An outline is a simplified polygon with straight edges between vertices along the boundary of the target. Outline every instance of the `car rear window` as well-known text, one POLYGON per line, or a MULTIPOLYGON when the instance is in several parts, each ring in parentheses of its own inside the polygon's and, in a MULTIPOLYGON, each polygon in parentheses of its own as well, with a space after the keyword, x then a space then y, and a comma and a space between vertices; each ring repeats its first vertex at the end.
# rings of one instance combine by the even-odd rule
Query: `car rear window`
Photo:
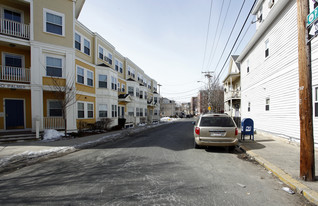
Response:
POLYGON ((219 127, 235 127, 235 125, 231 117, 202 117, 201 119, 200 126, 204 126, 219 127))

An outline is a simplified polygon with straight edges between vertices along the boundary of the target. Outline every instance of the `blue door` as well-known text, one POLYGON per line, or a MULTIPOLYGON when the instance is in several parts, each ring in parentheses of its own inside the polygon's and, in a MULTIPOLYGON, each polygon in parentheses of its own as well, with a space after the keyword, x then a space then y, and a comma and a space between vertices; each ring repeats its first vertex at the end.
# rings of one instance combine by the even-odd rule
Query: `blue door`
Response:
POLYGON ((7 99, 5 101, 5 106, 6 124, 6 128, 7 130, 14 129, 24 129, 24 104, 23 100, 19 100, 7 99))

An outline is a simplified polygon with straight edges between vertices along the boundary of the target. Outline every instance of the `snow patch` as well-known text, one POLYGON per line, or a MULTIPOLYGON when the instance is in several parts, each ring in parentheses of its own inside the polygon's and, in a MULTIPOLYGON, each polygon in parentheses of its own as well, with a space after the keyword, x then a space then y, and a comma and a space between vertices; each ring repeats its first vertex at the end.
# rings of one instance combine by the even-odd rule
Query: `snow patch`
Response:
POLYGON ((64 133, 59 132, 53 129, 48 129, 50 130, 45 130, 44 133, 43 141, 52 141, 56 140, 61 139, 62 136, 64 136, 64 133))

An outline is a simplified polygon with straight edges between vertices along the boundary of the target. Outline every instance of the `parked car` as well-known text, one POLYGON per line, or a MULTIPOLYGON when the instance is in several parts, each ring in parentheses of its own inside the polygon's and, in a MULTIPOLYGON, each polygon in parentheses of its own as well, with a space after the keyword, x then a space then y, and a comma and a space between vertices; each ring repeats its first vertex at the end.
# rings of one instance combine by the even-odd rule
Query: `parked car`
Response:
POLYGON ((206 114, 200 116, 197 121, 193 123, 194 125, 194 147, 199 148, 202 146, 226 146, 234 148, 238 141, 238 129, 234 121, 231 117, 226 114, 206 114))

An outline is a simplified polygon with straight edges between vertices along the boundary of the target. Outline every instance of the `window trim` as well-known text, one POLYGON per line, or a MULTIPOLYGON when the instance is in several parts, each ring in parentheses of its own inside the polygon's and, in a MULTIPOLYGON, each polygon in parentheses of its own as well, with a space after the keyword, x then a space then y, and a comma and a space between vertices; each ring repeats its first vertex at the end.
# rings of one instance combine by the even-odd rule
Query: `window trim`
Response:
POLYGON ((84 85, 90 87, 94 87, 95 81, 95 77, 94 79, 95 72, 91 70, 86 68, 79 65, 76 65, 76 83, 82 85, 84 85), (78 68, 80 68, 84 70, 84 83, 78 82, 78 68), (92 85, 88 85, 88 80, 87 82, 88 78, 88 72, 91 72, 92 74, 92 79, 93 85, 91 86, 92 85))
POLYGON ((98 88, 105 89, 109 88, 108 87, 108 76, 105 74, 98 74, 98 88), (104 81, 100 81, 100 76, 106 76, 106 82, 104 81), (106 87, 100 87, 100 82, 105 82, 106 83, 106 87))
POLYGON ((98 104, 98 117, 101 118, 108 118, 108 105, 106 104, 98 104), (101 117, 100 114, 101 111, 105 111, 104 112, 106 111, 106 117, 101 117), (106 110, 100 110, 100 106, 102 105, 106 105, 106 110))
POLYGON ((62 112, 61 116, 51 116, 50 113, 50 109, 49 105, 50 107, 50 102, 62 102, 62 100, 54 99, 47 99, 47 115, 45 116, 50 117, 63 117, 63 107, 61 104, 61 111, 62 109, 61 113, 62 112))
POLYGON ((95 117, 95 104, 94 102, 78 101, 77 102, 76 107, 77 115, 77 119, 94 119, 95 117), (79 111, 79 109, 78 104, 82 104, 84 105, 84 109, 80 111, 83 111, 84 113, 84 117, 79 117, 78 113, 79 111), (93 117, 88 117, 88 105, 91 104, 93 105, 93 117))
POLYGON ((270 52, 269 49, 270 49, 269 44, 270 43, 268 38, 267 40, 266 38, 265 43, 265 59, 266 59, 270 56, 270 52))
POLYGON ((59 36, 61 36, 65 37, 65 14, 58 12, 45 8, 43 8, 43 32, 54 35, 59 36), (47 21, 46 16, 47 12, 48 13, 58 16, 62 17, 62 34, 58 34, 51 32, 47 31, 46 26, 47 21))
POLYGON ((265 111, 270 111, 270 97, 267 97, 265 100, 265 111))
POLYGON ((85 68, 84 68, 80 66, 76 66, 76 83, 80 84, 85 85, 85 68), (78 76, 82 76, 78 74, 78 70, 81 69, 83 70, 83 77, 82 75, 83 79, 83 83, 78 81, 78 76))
POLYGON ((7 55, 11 56, 15 56, 19 57, 17 56, 21 57, 22 63, 22 68, 25 68, 25 56, 20 54, 11 53, 7 52, 3 52, 2 55, 3 64, 1 64, 5 66, 6 64, 5 58, 7 55))
POLYGON ((92 102, 87 102, 86 104, 87 112, 86 110, 87 115, 87 119, 94 119, 94 103, 92 102), (89 112, 93 112, 93 116, 91 117, 89 117, 89 112), (92 105, 93 107, 93 109, 91 110, 89 110, 89 105, 92 105))
POLYGON ((64 70, 64 65, 63 67, 64 63, 64 58, 60 56, 50 55, 45 55, 45 76, 48 77, 60 78, 64 78, 63 72, 64 70), (48 56, 50 58, 60 59, 61 61, 61 76, 49 76, 47 73, 47 60, 48 56))
POLYGON ((83 53, 89 56, 91 56, 91 41, 87 38, 84 37, 83 40, 83 53), (89 44, 89 49, 88 47, 89 51, 89 53, 88 55, 85 51, 85 46, 86 48, 85 43, 85 39, 89 44))
POLYGON ((78 101, 76 107, 77 105, 77 115, 77 119, 85 119, 85 108, 85 102, 78 101), (79 104, 83 104, 84 105, 83 110, 80 110, 81 111, 83 111, 84 113, 83 112, 83 117, 79 117, 79 113, 78 112, 79 112, 79 106, 78 107, 79 104))
POLYGON ((87 74, 86 79, 87 83, 86 85, 92 87, 94 87, 94 72, 90 70, 87 69, 86 72, 86 76, 87 74), (88 80, 92 80, 92 85, 89 85, 88 81, 89 82, 88 80), (91 73, 91 77, 90 79, 88 74, 91 73))

